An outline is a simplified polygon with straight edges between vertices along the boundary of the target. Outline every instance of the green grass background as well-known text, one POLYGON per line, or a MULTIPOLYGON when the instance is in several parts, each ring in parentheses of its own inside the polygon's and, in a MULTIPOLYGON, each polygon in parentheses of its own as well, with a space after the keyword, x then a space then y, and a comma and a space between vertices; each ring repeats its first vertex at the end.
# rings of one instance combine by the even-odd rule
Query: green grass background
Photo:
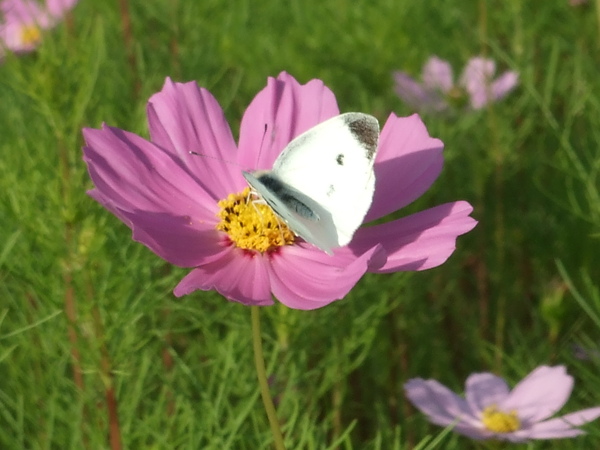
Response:
MULTIPOLYGON (((565 364, 576 379, 574 392, 563 412, 600 405, 600 291, 600 148, 600 2, 574 8, 565 1, 292 0, 288 1, 147 0, 129 3, 132 40, 127 40, 118 1, 82 0, 65 22, 48 33, 36 53, 17 57, 9 54, 0 68, 0 449, 116 449, 109 439, 108 403, 115 402, 123 448, 268 449, 272 440, 260 398, 253 364, 249 308, 203 291, 176 300, 171 291, 188 270, 170 266, 130 238, 130 230, 84 194, 92 186, 81 158, 81 127, 107 123, 148 137, 144 104, 169 75, 176 81, 195 80, 215 94, 236 132, 245 107, 270 77, 285 69, 303 83, 319 77, 335 92, 341 111, 362 110, 384 120, 391 111, 404 116, 413 112, 393 93, 392 70, 403 70, 418 76, 425 59, 434 54, 450 61, 458 73, 471 56, 484 55, 497 60, 500 70, 518 70, 521 86, 504 100, 480 112, 422 116, 431 134, 444 140, 446 163, 442 174, 430 191, 401 214, 460 199, 473 203, 479 226, 458 240, 457 250, 445 265, 425 272, 366 276, 344 300, 311 312, 290 310, 279 304, 262 310, 265 354, 287 446, 291 449, 404 449, 415 448, 465 449, 485 447, 431 425, 404 398, 402 384, 411 377, 436 378, 458 392, 471 372, 492 371, 515 383, 539 364, 565 364), (590 359, 576 359, 575 344, 589 349, 590 359)), ((587 437, 509 446, 531 449, 595 449, 600 441, 600 421, 587 426, 587 437)))

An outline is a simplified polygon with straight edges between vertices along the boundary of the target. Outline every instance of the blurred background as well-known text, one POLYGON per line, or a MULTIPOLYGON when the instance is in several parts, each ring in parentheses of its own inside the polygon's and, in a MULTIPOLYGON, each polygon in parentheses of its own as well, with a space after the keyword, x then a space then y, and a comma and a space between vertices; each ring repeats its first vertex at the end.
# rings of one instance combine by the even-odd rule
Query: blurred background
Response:
MULTIPOLYGON (((32 48, 14 53, 5 39, 0 77, 0 448, 182 448, 249 449, 268 448, 272 439, 259 396, 252 358, 249 308, 205 291, 177 299, 171 291, 188 270, 171 266, 131 239, 131 231, 84 193, 92 187, 83 162, 81 129, 106 123, 148 137, 145 109, 147 99, 161 88, 167 75, 177 81, 195 80, 218 99, 236 135, 245 108, 267 80, 285 70, 302 83, 318 77, 335 93, 341 111, 364 111, 384 122, 391 111, 403 116, 419 111, 431 135, 445 142, 445 165, 440 177, 423 197, 396 215, 403 216, 447 201, 470 201, 479 226, 457 240, 457 250, 444 265, 424 272, 366 276, 345 299, 315 311, 294 311, 279 304, 262 310, 266 363, 288 447, 297 449, 480 448, 472 441, 432 426, 405 398, 402 385, 412 377, 434 378, 460 393, 469 373, 491 371, 515 383, 539 364, 564 364, 577 382, 564 412, 599 405, 600 280, 600 1, 573 5, 567 0, 547 2, 378 0, 288 1, 147 0, 143 2, 81 0, 55 15, 47 25, 20 30, 32 48), (448 108, 436 113, 397 96, 393 73, 400 70, 420 83, 423 65, 434 55, 451 64, 457 88, 447 93, 448 108), (469 59, 479 56, 495 61, 496 77, 509 70, 518 73, 518 85, 506 96, 479 109, 469 107, 467 93, 460 89, 460 76, 469 59)), ((600 423, 587 425, 588 436, 565 441, 533 443, 523 449, 591 449, 600 436, 600 423)))

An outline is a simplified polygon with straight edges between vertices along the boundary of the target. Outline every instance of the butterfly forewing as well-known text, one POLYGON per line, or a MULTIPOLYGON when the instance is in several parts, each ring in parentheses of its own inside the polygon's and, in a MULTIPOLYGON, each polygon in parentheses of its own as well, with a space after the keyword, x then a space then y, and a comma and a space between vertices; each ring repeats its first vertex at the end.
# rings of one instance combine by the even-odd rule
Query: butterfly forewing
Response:
POLYGON ((348 244, 356 230, 361 224, 372 202, 375 182, 373 167, 379 136, 379 124, 374 117, 360 113, 347 113, 332 118, 310 129, 293 140, 283 151, 275 162, 271 171, 243 172, 244 176, 250 185, 288 225, 294 233, 331 255, 331 249, 348 244))
POLYGON ((362 222, 372 202, 375 180, 373 165, 376 154, 379 132, 378 121, 372 116, 360 113, 346 113, 328 120, 312 128, 292 141, 275 161, 272 173, 289 185, 314 200, 330 213, 338 238, 337 246, 346 245, 362 222))

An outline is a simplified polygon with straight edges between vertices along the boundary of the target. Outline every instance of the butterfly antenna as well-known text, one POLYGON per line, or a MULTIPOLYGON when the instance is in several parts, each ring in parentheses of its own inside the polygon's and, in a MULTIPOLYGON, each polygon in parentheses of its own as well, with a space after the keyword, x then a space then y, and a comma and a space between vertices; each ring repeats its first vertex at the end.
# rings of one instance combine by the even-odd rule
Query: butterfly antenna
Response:
POLYGON ((227 164, 234 165, 241 168, 240 164, 231 161, 216 157, 207 155, 193 151, 188 151, 188 154, 192 155, 219 161, 227 164))
POLYGON ((263 146, 267 132, 268 128, 268 124, 266 122, 264 125, 264 129, 259 149, 257 161, 259 161, 262 153, 263 146))

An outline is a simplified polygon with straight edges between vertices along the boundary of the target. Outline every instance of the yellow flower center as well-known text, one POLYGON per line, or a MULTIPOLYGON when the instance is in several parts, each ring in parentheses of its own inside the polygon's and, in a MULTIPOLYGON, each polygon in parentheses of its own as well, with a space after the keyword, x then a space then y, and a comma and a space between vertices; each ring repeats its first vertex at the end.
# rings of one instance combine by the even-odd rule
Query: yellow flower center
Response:
POLYGON ((515 410, 506 413, 499 410, 495 404, 490 406, 486 407, 482 413, 482 421, 486 428, 491 431, 497 433, 509 433, 520 429, 521 425, 520 421, 515 410))
POLYGON ((23 45, 33 45, 38 44, 41 40, 41 32, 38 26, 34 25, 27 25, 22 27, 21 32, 21 41, 23 45))
POLYGON ((465 90, 457 86, 453 86, 446 94, 446 100, 452 105, 458 108, 464 107, 468 103, 468 98, 465 90))
POLYGON ((284 245, 289 245, 294 242, 295 236, 291 231, 274 213, 268 205, 255 201, 255 196, 250 194, 250 188, 245 188, 242 192, 230 195, 225 199, 221 200, 217 203, 221 209, 217 215, 222 220, 217 224, 216 229, 227 233, 232 242, 239 248, 250 250, 256 250, 262 253, 284 245))

